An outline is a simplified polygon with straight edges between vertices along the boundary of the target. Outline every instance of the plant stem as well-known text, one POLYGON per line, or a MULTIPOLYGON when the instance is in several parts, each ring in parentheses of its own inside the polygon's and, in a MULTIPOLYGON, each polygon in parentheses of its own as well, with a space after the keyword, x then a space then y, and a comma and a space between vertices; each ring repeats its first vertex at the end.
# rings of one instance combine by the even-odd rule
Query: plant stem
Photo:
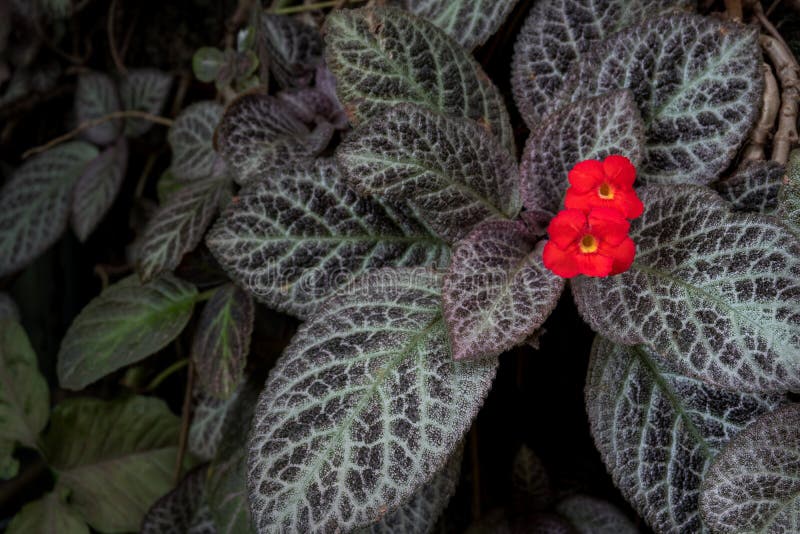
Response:
POLYGON ((780 92, 777 82, 770 66, 766 62, 763 66, 765 79, 765 87, 762 102, 762 107, 758 123, 751 133, 749 144, 746 146, 743 157, 744 160, 763 160, 765 157, 764 147, 773 129, 780 106, 780 92))
POLYGON ((800 99, 800 69, 798 69, 796 61, 788 48, 775 38, 765 35, 761 35, 760 40, 763 49, 774 66, 781 85, 781 105, 778 122, 778 127, 774 138, 771 159, 783 164, 787 163, 790 150, 798 140, 797 122, 798 112, 798 99, 800 99))
MULTIPOLYGON (((285 15, 310 11, 317 10, 339 6, 342 2, 341 0, 329 0, 311 4, 284 7, 272 10, 272 13, 276 14, 285 15)), ((345 5, 346 4, 361 2, 366 0, 344 0, 345 5)))
POLYGON ((201 293, 199 293, 195 299, 195 303, 200 302, 206 301, 212 298, 215 293, 216 293, 220 286, 218 286, 211 289, 205 291, 201 293))
POLYGON ((191 422, 192 411, 191 408, 192 392, 194 384, 194 366, 192 360, 188 359, 187 381, 183 404, 181 429, 179 441, 179 445, 174 478, 174 484, 177 486, 181 479, 183 463, 187 447, 188 435, 191 422))
POLYGON ((158 374, 148 385, 145 389, 145 391, 150 392, 157 388, 169 377, 173 374, 189 364, 189 358, 184 358, 177 361, 158 374))

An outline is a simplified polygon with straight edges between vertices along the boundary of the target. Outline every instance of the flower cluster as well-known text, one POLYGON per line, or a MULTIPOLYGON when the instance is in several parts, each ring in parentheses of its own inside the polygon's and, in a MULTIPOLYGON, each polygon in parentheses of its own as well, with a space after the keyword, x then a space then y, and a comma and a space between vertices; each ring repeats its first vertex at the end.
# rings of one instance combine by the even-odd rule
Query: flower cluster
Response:
POLYGON ((544 265, 554 273, 565 278, 570 278, 581 274, 599 277, 618 274, 627 270, 633 262, 636 246, 628 234, 630 225, 629 220, 639 217, 643 211, 643 205, 633 188, 636 170, 627 158, 617 155, 611 155, 601 162, 596 160, 586 160, 575 165, 568 175, 570 186, 566 193, 565 208, 551 220, 548 229, 550 239, 545 246, 543 253, 544 265))

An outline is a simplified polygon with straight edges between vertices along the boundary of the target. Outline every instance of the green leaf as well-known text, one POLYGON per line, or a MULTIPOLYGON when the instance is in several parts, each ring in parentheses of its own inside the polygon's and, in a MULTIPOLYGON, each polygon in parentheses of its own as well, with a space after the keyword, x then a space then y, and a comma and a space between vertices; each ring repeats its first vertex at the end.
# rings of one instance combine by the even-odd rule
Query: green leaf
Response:
POLYGON ((157 500, 147 512, 142 521, 140 534, 216 534, 216 529, 206 499, 205 482, 207 474, 206 466, 204 465, 190 471, 173 490, 157 500))
POLYGON ((202 460, 209 461, 215 457, 222 435, 222 429, 229 409, 238 396, 238 391, 233 393, 229 398, 223 400, 211 396, 205 393, 199 388, 195 388, 193 392, 192 405, 192 418, 188 438, 188 448, 191 453, 202 460))
POLYGON ((289 16, 277 15, 262 11, 259 32, 259 41, 267 54, 267 63, 275 78, 282 87, 299 87, 308 86, 313 81, 316 68, 322 63, 323 43, 321 35, 317 29, 289 16))
MULTIPOLYGON (((133 69, 120 81, 119 90, 123 110, 135 110, 157 115, 162 112, 172 85, 172 75, 155 69, 133 69)), ((142 119, 133 118, 125 120, 125 135, 131 137, 137 137, 147 132, 152 126, 152 122, 142 119)))
POLYGON ((490 133, 494 134, 512 154, 516 153, 513 133, 502 96, 470 54, 455 41, 434 25, 399 9, 378 7, 367 7, 359 9, 337 11, 328 16, 325 24, 326 60, 337 81, 337 92, 354 125, 379 115, 398 103, 409 102, 446 114, 475 120, 490 133))
POLYGON ((790 155, 790 160, 786 169, 786 180, 779 193, 778 205, 775 213, 777 218, 783 221, 792 231, 796 236, 800 237, 800 150, 793 150, 790 155))
POLYGON ((724 199, 731 203, 734 210, 741 211, 750 211, 764 214, 771 213, 778 203, 778 197, 785 171, 784 165, 774 161, 744 161, 732 176, 716 184, 716 189, 724 199))
POLYGON ((560 515, 568 520, 573 527, 576 534, 637 534, 639 531, 630 519, 612 504, 606 501, 585 495, 573 495, 559 502, 555 509, 560 515))
POLYGON ((71 225, 76 235, 81 242, 85 242, 111 207, 119 192, 127 169, 128 155, 128 147, 125 138, 120 138, 116 143, 105 150, 87 165, 76 182, 72 196, 71 225))
POLYGON ((159 205, 165 204, 172 195, 187 185, 187 181, 179 179, 170 169, 166 169, 159 178, 156 185, 157 195, 159 205))
POLYGON ((449 258, 448 247, 418 223, 388 203, 360 198, 343 184, 337 168, 331 160, 318 160, 313 167, 298 169, 274 175, 269 180, 247 184, 206 236, 209 248, 234 281, 270 307, 306 318, 334 291, 367 270, 388 266, 444 266, 449 258))
POLYGON ((714 456, 735 434, 761 414, 771 411, 786 399, 776 395, 764 396, 720 389, 681 374, 667 361, 640 347, 623 347, 598 337, 593 346, 586 383, 585 398, 591 431, 596 445, 615 483, 626 498, 656 532, 704 532, 697 506, 702 478, 714 456))
POLYGON ((172 169, 175 175, 186 180, 196 180, 219 174, 218 169, 221 164, 213 146, 214 132, 223 115, 224 108, 218 103, 211 101, 204 101, 190 105, 178 115, 168 133, 168 140, 172 150, 172 169))
MULTIPOLYGON (((78 122, 83 123, 100 118, 114 112, 120 111, 120 100, 115 83, 108 75, 98 72, 89 72, 79 76, 75 96, 75 114, 78 122)), ((113 142, 120 135, 123 125, 123 119, 112 119, 104 122, 82 131, 81 135, 88 140, 99 145, 104 145, 113 142)))
POLYGON ((7 534, 89 534, 89 529, 80 514, 65 502, 64 496, 59 496, 62 491, 57 490, 47 493, 44 497, 26 504, 13 518, 8 527, 7 534))
POLYGON ((147 284, 141 284, 135 274, 110 286, 90 302, 72 322, 62 342, 58 357, 58 374, 60 386, 69 389, 78 390, 120 368, 138 361, 162 349, 180 334, 191 316, 197 292, 194 286, 168 274, 147 284))
POLYGON ((19 461, 14 458, 13 455, 15 447, 15 443, 10 440, 0 439, 0 481, 8 480, 17 476, 19 469, 19 461))
POLYGON ((407 201, 414 211, 439 235, 451 242, 457 241, 465 236, 474 225, 491 218, 513 219, 520 210, 519 177, 516 162, 496 139, 471 120, 445 116, 412 104, 406 104, 393 107, 373 118, 346 138, 337 152, 337 160, 348 181, 358 192, 400 204, 407 201))
POLYGON ((73 185, 89 162, 97 156, 98 152, 94 146, 84 142, 71 142, 60 145, 34 157, 18 168, 0 191, 0 276, 8 275, 22 268, 56 242, 65 229, 68 222, 71 197, 73 185))
POLYGON ((424 269, 386 269, 363 277, 330 300, 309 321, 305 322, 273 369, 256 408, 249 442, 248 479, 250 505, 258 531, 344 531, 370 525, 386 512, 404 504, 443 467, 479 409, 494 377, 497 361, 457 362, 452 359, 441 313, 441 277, 424 269))
POLYGON ((138 530, 144 514, 154 501, 172 488, 172 478, 176 463, 178 438, 180 422, 169 410, 164 402, 156 398, 132 397, 127 399, 108 402, 89 398, 73 398, 63 401, 54 409, 45 439, 45 448, 48 462, 57 472, 58 486, 71 489, 71 503, 94 529, 106 532, 126 532, 138 530))
POLYGON ((542 262, 542 247, 535 247, 537 241, 527 232, 524 223, 517 221, 488 221, 478 226, 456 246, 443 286, 443 307, 445 320, 452 345, 454 358, 458 360, 497 356, 509 349, 525 342, 544 322, 555 307, 564 287, 564 279, 545 268, 542 262))
POLYGON ((702 517, 714 532, 725 533, 762 533, 797 532, 800 522, 800 472, 797 467, 800 460, 800 405, 792 404, 762 416, 733 439, 717 457, 709 469, 703 482, 700 503, 702 517))
POLYGON ((208 83, 215 81, 220 71, 225 64, 225 54, 220 50, 213 47, 202 47, 195 52, 192 61, 192 68, 195 76, 199 81, 208 83))
POLYGON ((594 330, 623 345, 645 344, 676 364, 681 371, 716 385, 736 390, 769 392, 800 391, 800 361, 797 356, 800 345, 800 243, 783 225, 767 216, 731 212, 728 204, 712 191, 700 186, 682 185, 678 186, 653 186, 638 190, 645 207, 644 215, 632 222, 630 234, 637 246, 636 258, 630 270, 620 275, 600 278, 578 277, 571 283, 575 300, 581 314, 594 330))
POLYGON ((19 322, 20 318, 19 310, 13 299, 6 292, 0 292, 0 320, 8 319, 19 322))

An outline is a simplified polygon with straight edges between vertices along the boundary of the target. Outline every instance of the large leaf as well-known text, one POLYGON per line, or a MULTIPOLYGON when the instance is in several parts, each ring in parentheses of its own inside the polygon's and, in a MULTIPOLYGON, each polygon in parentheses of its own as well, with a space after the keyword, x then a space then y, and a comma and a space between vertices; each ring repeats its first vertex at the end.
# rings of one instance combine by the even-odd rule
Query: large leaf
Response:
POLYGON ((709 469, 703 482, 700 502, 702 517, 715 532, 726 533, 786 533, 797 532, 800 527, 800 424, 800 405, 792 404, 774 412, 762 416, 732 440, 718 456, 709 469))
POLYGON ((800 304, 800 242, 772 217, 731 212, 729 205, 705 187, 684 185, 680 186, 652 186, 639 191, 645 206, 644 216, 633 221, 630 234, 637 246, 636 258, 630 270, 620 275, 601 278, 578 277, 572 283, 575 300, 583 317, 595 331, 623 344, 645 344, 679 366, 682 371, 716 385, 744 391, 800 391, 800 304))
POLYGON ((646 18, 678 8, 693 4, 693 0, 607 0, 588 2, 581 0, 536 0, 517 38, 512 65, 512 84, 515 101, 526 123, 534 132, 539 126, 538 122, 561 105, 559 97, 570 68, 573 64, 588 60, 594 48, 619 30, 646 18))
POLYGON ((308 86, 313 80, 315 69, 322 63, 323 45, 322 37, 317 29, 291 17, 262 12, 259 30, 259 41, 264 47, 268 57, 266 62, 279 84, 284 87, 308 86))
POLYGON ((86 166, 99 153, 95 147, 85 142, 69 142, 51 149, 33 158, 19 167, 0 191, 0 276, 9 274, 19 269, 50 247, 60 236, 67 225, 73 185, 86 166))
POLYGON ((216 170, 220 164, 213 146, 214 132, 222 117, 224 109, 220 104, 212 101, 205 101, 193 104, 184 109, 175 120, 168 133, 168 140, 172 150, 172 170, 175 175, 186 180, 197 180, 217 174, 216 170))
POLYGON ((535 247, 535 241, 527 232, 523 223, 516 221, 489 221, 478 226, 456 246, 443 288, 443 306, 445 320, 452 344, 454 359, 462 359, 497 356, 507 350, 522 343, 542 325, 556 305, 564 287, 564 279, 553 274, 542 263, 542 247, 535 247))
POLYGON ((359 192, 398 203, 407 201, 435 232, 452 242, 462 239, 474 225, 489 218, 513 219, 520 209, 519 176, 515 160, 499 144, 496 139, 471 120, 445 116, 415 105, 407 104, 396 106, 375 117, 348 137, 337 150, 337 159, 350 184, 359 192))
POLYGON ((299 331, 273 370, 257 405, 249 442, 249 474, 250 506, 259 531, 343 531, 368 525, 405 502, 440 470, 475 416, 491 384, 498 361, 456 362, 451 356, 440 308, 440 277, 431 271, 388 269, 364 277, 330 300, 299 331))
POLYGON ((172 478, 176 463, 178 438, 180 422, 169 410, 164 402, 156 398, 132 397, 127 399, 110 402, 87 398, 74 398, 63 401, 54 409, 45 439, 45 446, 48 462, 57 472, 59 486, 71 489, 71 503, 93 528, 105 532, 126 532, 138 530, 143 515, 156 499, 172 488, 172 478))
POLYGON ((569 186, 568 173, 576 163, 589 159, 602 159, 611 154, 624 155, 637 167, 641 161, 644 139, 644 127, 632 93, 628 90, 611 92, 603 96, 583 100, 552 115, 542 124, 533 130, 526 144, 521 161, 522 196, 525 207, 529 210, 542 213, 542 217, 548 220, 563 207, 563 199, 569 186))
POLYGON ((629 518, 613 505, 606 501, 584 495, 573 495, 559 502, 555 510, 570 522, 577 534, 635 534, 639 531, 629 518))
POLYGON ((622 32, 596 45, 594 53, 575 68, 567 83, 573 101, 629 87, 634 94, 646 127, 646 141, 644 159, 639 175, 647 183, 711 183, 727 168, 758 118, 762 100, 763 76, 757 28, 695 15, 683 14, 652 19, 622 32))
POLYGON ((125 138, 120 138, 116 143, 105 150, 87 165, 76 182, 72 197, 71 224, 73 230, 81 242, 85 241, 94 230, 111 207, 120 189, 127 169, 128 155, 128 147, 125 138))
POLYGON ((219 207, 221 196, 229 186, 227 180, 218 178, 208 178, 204 180, 193 182, 174 193, 154 212, 145 229, 139 253, 137 269, 143 281, 149 281, 166 272, 173 271, 180 263, 184 255, 195 248, 200 242, 219 207))
POLYGON ((136 275, 132 275, 107 288, 87 305, 73 321, 62 342, 58 357, 58 378, 61 386, 70 389, 80 389, 111 372, 140 360, 162 349, 181 332, 191 316, 197 293, 195 286, 169 275, 159 278, 148 284, 141 284, 136 275))
POLYGON ((790 155, 790 160, 786 169, 786 181, 779 193, 778 205, 776 211, 776 215, 789 226, 796 236, 800 237, 800 150, 794 150, 790 155))
MULTIPOLYGON (((161 113, 168 97, 172 83, 172 75, 155 69, 135 69, 129 71, 127 75, 120 80, 119 91, 123 109, 141 111, 156 115, 161 113)), ((140 136, 148 131, 152 126, 152 122, 143 119, 134 118, 125 120, 125 135, 132 137, 140 136)))
POLYGON ((56 490, 48 493, 42 498, 28 503, 14 516, 6 531, 7 534, 89 534, 89 529, 80 514, 66 503, 62 491, 56 490))
POLYGON ((774 161, 760 161, 746 161, 739 167, 733 175, 716 185, 717 190, 724 199, 731 203, 735 210, 756 212, 764 214, 769 213, 777 206, 779 192, 783 182, 784 170, 784 165, 774 161))
POLYGON ((156 501, 147 512, 143 519, 139 530, 140 534, 216 534, 217 530, 213 522, 206 500, 205 481, 207 474, 206 466, 202 465, 190 471, 174 489, 156 501))
POLYGON ((623 347, 598 337, 592 350, 586 384, 585 397, 591 430, 596 445, 615 483, 630 502, 657 532, 699 532, 703 530, 698 509, 698 501, 702 477, 715 455, 735 434, 759 415, 774 409, 783 399, 778 396, 761 396, 715 388, 695 379, 681 375, 669 364, 641 347, 623 347))
MULTIPOLYGON (((75 96, 75 114, 79 123, 85 123, 105 116, 120 110, 120 100, 115 83, 107 74, 96 72, 89 72, 79 76, 75 96)), ((82 136, 92 142, 98 144, 103 145, 111 143, 120 135, 123 124, 122 119, 113 119, 98 124, 82 131, 82 136)))
POLYGON ((225 400, 210 396, 199 389, 195 388, 193 392, 192 405, 192 418, 187 442, 189 451, 202 460, 208 461, 214 458, 223 435, 223 428, 229 409, 238 397, 238 391, 225 400))
POLYGON ((367 270, 385 266, 443 265, 448 258, 447 246, 418 223, 387 203, 360 198, 343 184, 336 165, 331 160, 319 160, 313 167, 288 171, 272 177, 269 181, 252 183, 241 190, 237 200, 228 207, 209 233, 207 243, 217 259, 235 281, 269 306, 302 317, 308 316, 331 292, 367 270))
POLYGON ((337 11, 327 17, 325 30, 327 63, 336 77, 338 95, 355 125, 380 114, 397 103, 410 102, 450 115, 465 117, 476 121, 489 132, 495 135, 510 152, 515 153, 513 133, 502 96, 469 53, 437 27, 402 10, 392 8, 366 7, 361 9, 337 11))

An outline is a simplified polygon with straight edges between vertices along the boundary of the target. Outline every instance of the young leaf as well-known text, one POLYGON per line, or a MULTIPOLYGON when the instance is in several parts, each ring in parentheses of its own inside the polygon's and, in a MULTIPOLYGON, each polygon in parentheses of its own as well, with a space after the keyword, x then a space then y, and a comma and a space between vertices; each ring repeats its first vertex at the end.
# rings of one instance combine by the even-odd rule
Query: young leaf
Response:
POLYGON ((155 500, 171 488, 176 459, 180 421, 169 410, 164 402, 156 398, 131 397, 127 399, 109 402, 88 398, 73 398, 63 401, 54 409, 45 441, 48 462, 58 474, 58 486, 71 490, 71 503, 94 529, 105 532, 128 532, 138 530, 143 515, 155 500))
POLYGON ((139 252, 137 269, 143 281, 150 281, 164 273, 172 271, 177 267, 185 254, 193 249, 200 243, 207 228, 218 210, 221 196, 228 187, 227 179, 209 178, 204 180, 193 182, 180 189, 168 198, 166 202, 157 209, 146 226, 139 252))
POLYGON ((800 150, 794 150, 790 155, 790 160, 786 169, 786 181, 781 189, 779 193, 778 205, 776 209, 776 216, 788 226, 796 236, 800 236, 800 150))
POLYGON ((138 361, 162 349, 180 334, 191 316, 197 292, 194 286, 170 275, 164 276, 142 286, 135 274, 108 287, 88 304, 72 322, 62 342, 58 357, 58 376, 60 385, 65 388, 77 390, 120 368, 138 361))
POLYGON ((741 211, 750 211, 765 214, 770 213, 778 205, 778 195, 782 184, 785 169, 783 165, 774 161, 746 161, 739 167, 733 175, 716 185, 716 189, 724 199, 731 203, 734 210, 741 211))
POLYGON ((0 276, 8 275, 24 266, 52 245, 60 237, 68 222, 71 196, 74 183, 89 162, 98 155, 97 148, 87 143, 78 141, 63 144, 36 156, 19 167, 0 191, 0 276))
POLYGON ((716 385, 742 391, 782 392, 787 390, 800 391, 800 309, 797 304, 800 287, 800 242, 772 217, 731 212, 728 204, 712 191, 700 186, 682 185, 678 186, 653 186, 638 190, 645 207, 644 215, 632 222, 630 234, 637 246, 636 258, 630 270, 620 275, 601 278, 578 277, 572 283, 575 300, 581 314, 594 330, 621 344, 645 344, 677 365, 681 371, 716 385))
POLYGON ((567 83, 573 102, 626 87, 633 91, 646 127, 645 159, 638 175, 646 183, 692 183, 707 184, 714 181, 729 165, 757 119, 761 107, 763 78, 757 28, 696 15, 682 14, 647 20, 596 45, 594 53, 575 68, 567 83))
POLYGON ((215 456, 220 442, 223 436, 222 431, 229 409, 238 397, 238 391, 233 393, 229 398, 223 400, 211 396, 203 392, 198 387, 193 390, 192 407, 193 414, 188 439, 188 449, 196 456, 202 460, 207 461, 212 460, 215 456))
POLYGON ((445 114, 468 118, 476 121, 488 132, 495 135, 512 154, 516 153, 513 133, 502 96, 470 54, 436 26, 399 9, 378 7, 366 7, 359 9, 337 11, 327 17, 325 31, 327 64, 336 77, 338 94, 354 125, 384 113, 386 109, 403 102, 411 102, 445 114))
POLYGON ((577 534, 637 534, 639 531, 629 518, 613 505, 607 501, 584 495, 574 495, 559 502, 555 509, 560 515, 568 520, 577 534))
MULTIPOLYGON (((115 83, 107 74, 96 72, 79 75, 75 96, 75 114, 79 123, 83 123, 100 118, 111 113, 120 111, 120 100, 115 83)), ((113 119, 91 127, 82 132, 83 137, 96 144, 103 145, 111 143, 120 135, 123 124, 122 119, 113 119)))
POLYGON ((87 165, 77 180, 72 196, 71 225, 76 235, 81 242, 85 242, 111 207, 119 191, 127 169, 128 149, 126 138, 120 138, 115 144, 107 148, 87 165))
MULTIPOLYGON (((154 69, 133 69, 120 81, 119 90, 123 109, 141 111, 156 115, 162 112, 172 84, 172 76, 164 72, 154 69)), ((152 127, 152 123, 143 119, 134 118, 125 120, 125 136, 136 137, 145 133, 152 127)))
POLYGON ((90 530, 79 513, 64 501, 63 491, 57 490, 48 493, 43 497, 27 504, 14 516, 5 534, 89 534, 90 530))
POLYGON ((191 470, 174 489, 157 500, 149 509, 143 519, 139 530, 140 534, 216 534, 217 530, 214 525, 206 499, 205 483, 207 475, 206 464, 191 470))
POLYGON ((698 380, 679 374, 671 364, 640 347, 623 347, 598 337, 592 349, 586 383, 585 398, 591 430, 596 445, 615 483, 626 498, 657 532, 702 532, 702 525, 698 510, 698 501, 702 477, 715 455, 735 434, 761 414, 771 411, 783 401, 783 397, 750 394, 716 388, 698 380))
POLYGON ((553 498, 551 483, 546 469, 536 454, 528 446, 523 445, 514 458, 512 473, 512 485, 514 492, 519 494, 524 500, 524 509, 544 510, 549 507, 553 498))
POLYGON ((274 530, 312 532, 348 530, 372 524, 386 511, 401 506, 442 468, 478 410, 494 376, 498 361, 457 362, 452 359, 440 309, 440 276, 426 270, 388 269, 365 276, 329 301, 300 329, 271 373, 256 409, 249 441, 248 480, 250 507, 259 531, 274 530))
POLYGON ((261 15, 259 41, 263 45, 268 57, 266 62, 275 78, 282 87, 301 87, 308 86, 313 81, 316 68, 322 63, 323 45, 322 37, 317 29, 291 17, 271 14, 264 11, 261 15))
POLYGON ((4 292, 0 292, 0 320, 6 319, 19 322, 20 318, 19 309, 11 296, 4 292))
POLYGON ((800 472, 797 467, 800 460, 800 405, 791 404, 773 412, 763 415, 733 439, 717 457, 709 469, 703 482, 700 503, 702 517, 714 532, 724 533, 761 532, 796 532, 800 523, 800 472))
POLYGON ((192 59, 192 71, 199 81, 208 83, 216 80, 220 71, 223 67, 225 63, 225 54, 220 50, 214 47, 201 47, 195 53, 192 59))
POLYGON ((385 266, 443 266, 449 257, 447 246, 418 223, 387 203, 360 198, 343 184, 336 165, 331 160, 318 160, 313 167, 288 171, 274 176, 268 181, 259 181, 246 185, 206 236, 209 248, 234 281, 270 307, 306 318, 327 296, 363 272, 385 266))
POLYGON ((215 170, 220 164, 216 161, 220 158, 216 153, 213 146, 214 132, 223 115, 224 108, 218 103, 211 101, 205 101, 193 104, 184 109, 176 118, 168 133, 168 141, 172 150, 172 162, 171 167, 175 175, 186 180, 199 180, 216 174, 215 170))
POLYGON ((509 349, 524 342, 538 328, 542 325, 556 305, 564 287, 564 279, 555 275, 542 264, 541 247, 535 247, 535 241, 526 231, 523 223, 516 221, 488 221, 478 226, 456 246, 443 286, 443 307, 445 320, 453 348, 453 355, 456 360, 496 356, 509 349))
POLYGON ((215 397, 225 399, 231 396, 244 380, 244 370, 249 350, 254 318, 254 304, 251 296, 233 284, 227 284, 218 289, 205 306, 201 314, 192 345, 191 353, 201 385, 206 392, 215 397))
POLYGON ((613 92, 594 98, 582 100, 553 114, 542 124, 533 130, 527 142, 522 156, 520 168, 523 203, 527 209, 545 213, 549 221, 563 206, 563 199, 569 186, 568 173, 576 163, 588 159, 602 159, 611 154, 618 154, 626 157, 637 167, 641 161, 644 141, 644 125, 632 94, 627 90, 613 92))

